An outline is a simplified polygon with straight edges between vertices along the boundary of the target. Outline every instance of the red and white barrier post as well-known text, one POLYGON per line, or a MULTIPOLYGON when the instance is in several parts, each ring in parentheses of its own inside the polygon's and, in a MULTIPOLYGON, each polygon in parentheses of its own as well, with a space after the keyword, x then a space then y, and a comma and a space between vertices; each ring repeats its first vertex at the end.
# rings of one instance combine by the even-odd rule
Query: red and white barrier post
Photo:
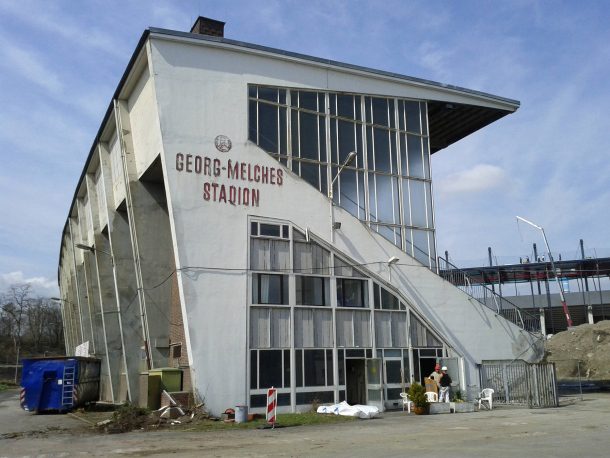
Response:
POLYGON ((20 393, 20 404, 21 408, 27 411, 28 409, 26 405, 25 406, 25 401, 26 393, 25 388, 21 388, 20 393))
POLYGON ((277 394, 277 389, 272 387, 267 390, 267 402, 266 421, 274 427, 275 426, 276 418, 277 394))

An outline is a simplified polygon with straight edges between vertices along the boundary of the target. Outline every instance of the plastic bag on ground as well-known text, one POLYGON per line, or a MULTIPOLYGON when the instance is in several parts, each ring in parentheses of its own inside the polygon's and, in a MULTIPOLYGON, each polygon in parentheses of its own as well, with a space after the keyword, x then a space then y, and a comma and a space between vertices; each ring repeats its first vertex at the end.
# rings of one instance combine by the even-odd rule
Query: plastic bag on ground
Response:
POLYGON ((317 413, 321 413, 357 417, 363 419, 369 419, 374 418, 380 415, 378 407, 367 405, 350 405, 344 401, 338 404, 318 406, 317 413))

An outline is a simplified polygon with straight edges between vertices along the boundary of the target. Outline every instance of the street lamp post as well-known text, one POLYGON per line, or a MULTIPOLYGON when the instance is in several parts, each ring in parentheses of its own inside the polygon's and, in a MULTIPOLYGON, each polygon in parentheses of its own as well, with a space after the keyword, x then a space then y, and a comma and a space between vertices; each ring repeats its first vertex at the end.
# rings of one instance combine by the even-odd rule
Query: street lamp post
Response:
POLYGON ((341 165, 337 173, 331 182, 329 187, 328 194, 330 209, 329 208, 331 225, 330 230, 331 242, 334 243, 334 231, 340 227, 340 222, 338 227, 335 227, 334 214, 334 208, 333 204, 334 190, 333 192, 334 185, 344 168, 353 162, 357 155, 356 151, 351 151, 348 155, 344 161, 341 165))
POLYGON ((557 270, 555 266, 553 257, 551 253, 549 245, 543 228, 524 218, 516 216, 517 219, 522 221, 532 226, 541 231, 545 244, 551 265, 552 270, 559 288, 560 300, 562 305, 563 311, 566 317, 568 327, 572 327, 573 323, 569 313, 569 310, 566 302, 562 284, 558 276, 557 270))
POLYGON ((399 258, 395 256, 393 256, 387 261, 388 269, 388 280, 391 284, 391 278, 392 266, 398 262, 399 260, 399 258))

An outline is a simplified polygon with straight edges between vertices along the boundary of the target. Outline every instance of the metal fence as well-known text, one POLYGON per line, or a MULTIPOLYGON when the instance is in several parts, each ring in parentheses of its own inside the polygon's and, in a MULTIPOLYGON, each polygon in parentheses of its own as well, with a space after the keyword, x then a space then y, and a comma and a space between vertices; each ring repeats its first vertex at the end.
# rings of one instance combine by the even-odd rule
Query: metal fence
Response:
POLYGON ((440 256, 438 259, 440 276, 454 285, 479 302, 514 324, 531 333, 541 333, 540 317, 527 312, 503 297, 497 294, 490 288, 479 283, 471 283, 470 279, 466 273, 440 256))
POLYGON ((493 402, 498 404, 527 406, 532 408, 555 407, 559 406, 555 367, 554 363, 527 363, 521 360, 514 361, 484 361, 480 368, 481 388, 494 388, 493 402))

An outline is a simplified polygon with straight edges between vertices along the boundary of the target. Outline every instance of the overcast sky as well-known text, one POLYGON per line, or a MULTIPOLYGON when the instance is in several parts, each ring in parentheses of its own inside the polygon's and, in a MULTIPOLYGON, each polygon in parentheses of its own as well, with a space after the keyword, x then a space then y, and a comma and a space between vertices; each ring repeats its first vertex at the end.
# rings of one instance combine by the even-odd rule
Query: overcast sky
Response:
POLYGON ((531 255, 531 243, 542 245, 540 232, 526 225, 517 225, 515 215, 523 216, 544 227, 553 251, 567 258, 578 256, 578 240, 583 237, 588 256, 610 256, 610 156, 608 152, 610 141, 610 6, 608 1, 354 1, 312 0, 308 1, 104 0, 29 1, 0 0, 0 293, 11 283, 29 281, 41 295, 58 295, 56 275, 61 233, 81 170, 110 99, 143 30, 149 26, 188 31, 198 14, 227 22, 225 37, 480 90, 521 101, 521 109, 433 156, 433 175, 438 253, 448 250, 452 259, 460 265, 486 262, 487 246, 492 246, 500 263, 518 262, 519 256, 531 255))

